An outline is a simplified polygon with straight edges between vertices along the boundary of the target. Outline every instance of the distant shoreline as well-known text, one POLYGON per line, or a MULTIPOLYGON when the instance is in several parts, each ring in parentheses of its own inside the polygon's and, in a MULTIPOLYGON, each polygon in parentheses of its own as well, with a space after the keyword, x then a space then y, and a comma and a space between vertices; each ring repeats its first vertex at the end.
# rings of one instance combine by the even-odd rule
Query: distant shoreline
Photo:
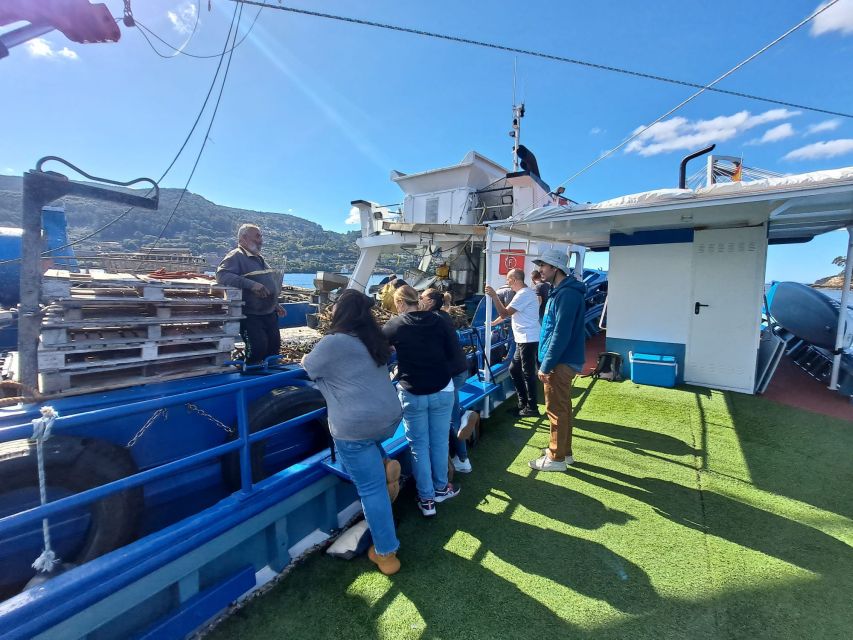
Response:
POLYGON ((844 278, 843 274, 839 274, 816 280, 811 286, 814 288, 842 290, 843 286, 843 282, 844 278))

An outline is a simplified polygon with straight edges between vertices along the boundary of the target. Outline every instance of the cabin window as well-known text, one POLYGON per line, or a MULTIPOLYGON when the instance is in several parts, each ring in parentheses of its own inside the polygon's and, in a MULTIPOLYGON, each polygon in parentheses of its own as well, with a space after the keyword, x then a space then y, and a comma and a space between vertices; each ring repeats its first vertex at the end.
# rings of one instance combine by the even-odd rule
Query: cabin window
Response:
POLYGON ((439 197, 429 198, 426 201, 425 224, 436 224, 438 221, 438 215, 439 197))

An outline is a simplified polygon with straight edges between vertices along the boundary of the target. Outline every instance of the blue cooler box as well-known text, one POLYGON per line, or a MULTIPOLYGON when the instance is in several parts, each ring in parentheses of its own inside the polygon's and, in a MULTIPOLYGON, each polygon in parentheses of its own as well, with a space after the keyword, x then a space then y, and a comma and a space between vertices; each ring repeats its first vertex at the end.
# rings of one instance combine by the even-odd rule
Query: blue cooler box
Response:
POLYGON ((677 363, 674 356, 667 356, 629 352, 631 379, 636 383, 670 388, 675 386, 677 374, 677 363))

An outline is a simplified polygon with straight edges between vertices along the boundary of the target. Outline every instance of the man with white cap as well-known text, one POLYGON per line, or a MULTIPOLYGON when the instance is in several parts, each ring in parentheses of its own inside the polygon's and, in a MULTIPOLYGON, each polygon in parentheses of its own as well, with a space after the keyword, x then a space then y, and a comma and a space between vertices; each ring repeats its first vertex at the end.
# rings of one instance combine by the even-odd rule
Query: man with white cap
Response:
POLYGON ((585 335, 584 326, 586 286, 570 275, 566 252, 555 249, 549 249, 533 262, 538 265, 543 279, 551 284, 552 289, 546 305, 541 327, 538 353, 539 365, 538 376, 544 386, 546 411, 550 422, 550 444, 541 457, 529 462, 531 468, 541 471, 563 471, 575 461, 572 455, 572 418, 571 389, 573 377, 583 370, 585 358, 585 335))

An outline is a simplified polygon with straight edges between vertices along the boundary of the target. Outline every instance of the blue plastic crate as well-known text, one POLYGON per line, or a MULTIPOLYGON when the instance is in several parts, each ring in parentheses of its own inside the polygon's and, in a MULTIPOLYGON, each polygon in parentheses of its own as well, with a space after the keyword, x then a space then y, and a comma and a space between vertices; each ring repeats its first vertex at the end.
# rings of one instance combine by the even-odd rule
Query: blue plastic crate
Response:
POLYGON ((674 356, 635 353, 629 352, 631 378, 635 383, 670 388, 675 386, 677 375, 677 363, 674 356))

